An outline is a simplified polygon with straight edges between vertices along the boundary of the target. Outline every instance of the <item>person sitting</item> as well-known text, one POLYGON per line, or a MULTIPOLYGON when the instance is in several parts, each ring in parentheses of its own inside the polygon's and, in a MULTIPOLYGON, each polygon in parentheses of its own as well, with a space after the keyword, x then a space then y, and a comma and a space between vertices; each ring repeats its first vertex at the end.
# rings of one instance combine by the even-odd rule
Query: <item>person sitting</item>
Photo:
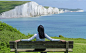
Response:
POLYGON ((55 39, 53 39, 50 37, 45 33, 44 32, 44 27, 41 25, 39 25, 38 28, 38 33, 36 35, 35 33, 33 37, 32 35, 32 37, 28 39, 23 39, 17 40, 14 42, 25 41, 30 41, 34 39, 35 37, 36 39, 36 41, 45 41, 45 38, 49 39, 51 41, 60 41, 65 42, 65 40, 55 39))
MULTIPOLYGON (((45 41, 45 38, 49 39, 51 41, 60 41, 65 42, 65 40, 55 39, 53 39, 50 37, 45 33, 44 32, 44 27, 41 25, 39 25, 38 28, 38 33, 36 35, 35 33, 33 37, 32 35, 32 37, 28 39, 23 39, 17 40, 14 42, 25 41, 30 41, 34 39, 35 37, 36 39, 36 41, 45 41)), ((43 51, 47 49, 35 49, 36 52, 38 50, 43 51)), ((48 53, 46 52, 40 52, 43 53, 48 53)))

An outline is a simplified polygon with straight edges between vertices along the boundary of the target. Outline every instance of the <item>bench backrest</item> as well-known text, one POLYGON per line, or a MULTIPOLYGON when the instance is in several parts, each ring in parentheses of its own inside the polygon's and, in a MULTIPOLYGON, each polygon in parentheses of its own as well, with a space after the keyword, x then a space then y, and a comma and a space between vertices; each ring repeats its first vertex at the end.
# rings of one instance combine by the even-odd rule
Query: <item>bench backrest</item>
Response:
POLYGON ((30 48, 37 49, 42 49, 47 48, 45 49, 50 48, 67 48, 65 49, 70 48, 72 49, 73 47, 73 41, 68 41, 64 42, 58 41, 22 41, 15 43, 17 42, 11 41, 10 44, 10 48, 13 49, 17 48, 18 49, 30 49, 28 48, 32 49, 30 48))

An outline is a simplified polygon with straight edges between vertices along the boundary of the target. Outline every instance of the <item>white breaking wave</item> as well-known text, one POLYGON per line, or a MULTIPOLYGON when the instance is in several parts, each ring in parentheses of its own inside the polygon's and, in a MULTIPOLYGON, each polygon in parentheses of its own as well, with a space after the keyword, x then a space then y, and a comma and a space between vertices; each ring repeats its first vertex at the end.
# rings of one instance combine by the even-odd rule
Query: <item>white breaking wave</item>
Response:
POLYGON ((1 13, 0 17, 12 18, 25 17, 34 17, 39 16, 53 14, 57 14, 65 12, 62 10, 60 12, 58 8, 54 8, 50 7, 48 9, 42 6, 43 5, 38 5, 36 2, 30 1, 32 2, 29 2, 19 6, 16 6, 14 9, 1 13))

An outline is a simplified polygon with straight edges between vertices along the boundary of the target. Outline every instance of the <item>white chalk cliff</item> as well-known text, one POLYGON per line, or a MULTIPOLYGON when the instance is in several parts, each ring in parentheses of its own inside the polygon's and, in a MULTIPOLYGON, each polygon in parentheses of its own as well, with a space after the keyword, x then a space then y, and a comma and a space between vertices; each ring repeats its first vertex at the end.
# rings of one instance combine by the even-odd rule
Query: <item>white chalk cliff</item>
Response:
POLYGON ((63 11, 60 12, 58 8, 51 8, 53 7, 46 8, 41 5, 39 5, 35 2, 31 1, 33 2, 29 2, 19 6, 16 6, 14 9, 1 13, 0 17, 12 18, 25 17, 32 17, 44 15, 52 14, 56 14, 63 13, 63 11))

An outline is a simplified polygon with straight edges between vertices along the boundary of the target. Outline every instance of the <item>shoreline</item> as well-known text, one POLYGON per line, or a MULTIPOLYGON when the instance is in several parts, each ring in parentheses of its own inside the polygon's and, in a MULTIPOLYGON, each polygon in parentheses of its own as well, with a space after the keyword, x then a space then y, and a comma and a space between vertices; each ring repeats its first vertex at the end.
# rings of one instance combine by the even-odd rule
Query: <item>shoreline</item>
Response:
MULTIPOLYGON (((20 18, 34 18, 44 16, 48 16, 53 15, 55 14, 48 14, 46 15, 42 15, 30 17, 9 17, 11 18, 6 17, 6 18, 4 17, 0 17, 0 19, 9 19, 20 18)), ((62 12, 65 13, 83 13, 81 12, 62 12)), ((57 14, 61 14, 63 13, 59 13, 57 14)), ((84 12, 86 12, 85 10, 84 12)))
MULTIPOLYGON (((10 19, 21 18, 34 18, 44 16, 50 16, 55 14, 46 14, 48 15, 43 15, 31 17, 19 17, 7 18, 0 17, 0 19, 10 19)), ((60 12, 59 14, 61 14, 60 12)))

